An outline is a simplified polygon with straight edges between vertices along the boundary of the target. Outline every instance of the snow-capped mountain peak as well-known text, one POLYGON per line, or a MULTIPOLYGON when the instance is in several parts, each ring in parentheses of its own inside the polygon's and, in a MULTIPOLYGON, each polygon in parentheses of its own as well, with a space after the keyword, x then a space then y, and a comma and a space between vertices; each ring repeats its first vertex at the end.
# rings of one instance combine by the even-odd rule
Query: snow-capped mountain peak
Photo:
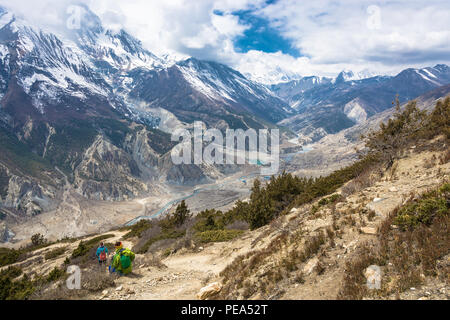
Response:
POLYGON ((343 70, 333 81, 333 83, 338 83, 350 81, 355 81, 362 80, 370 78, 377 76, 376 74, 367 69, 361 71, 356 73, 351 70, 343 70))
POLYGON ((288 104, 276 97, 267 87, 249 80, 239 72, 220 63, 203 61, 192 58, 185 60, 180 55, 168 54, 160 58, 144 48, 140 41, 124 30, 115 31, 105 28, 98 17, 86 8, 82 19, 91 23, 81 23, 82 27, 72 30, 62 30, 58 32, 33 26, 25 21, 16 22, 14 16, 5 12, 0 13, 0 22, 4 24, 0 31, 0 98, 7 92, 12 72, 17 76, 17 84, 31 100, 32 106, 42 115, 49 115, 62 105, 69 109, 91 103, 91 108, 96 108, 101 100, 103 106, 112 107, 134 121, 145 123, 153 126, 156 122, 150 111, 142 105, 164 108, 186 120, 207 118, 212 125, 224 125, 223 114, 227 114, 228 123, 244 128, 255 119, 265 119, 275 123, 291 111, 288 104), (212 115, 204 116, 206 108, 212 115), (187 113, 182 109, 193 109, 187 113), (10 54, 10 50, 15 50, 14 54, 10 54), (3 65, 6 71, 2 74, 3 65))
POLYGON ((287 83, 296 80, 302 79, 302 75, 298 73, 282 68, 279 66, 274 66, 264 63, 254 62, 253 60, 252 64, 247 64, 241 65, 238 69, 245 77, 255 82, 268 86, 283 83, 287 83))
POLYGON ((449 76, 450 72, 450 68, 446 65, 442 64, 440 64, 433 67, 428 67, 420 69, 412 69, 412 71, 422 78, 424 80, 434 85, 438 85, 439 86, 447 83, 447 81, 450 81, 450 77, 449 76))

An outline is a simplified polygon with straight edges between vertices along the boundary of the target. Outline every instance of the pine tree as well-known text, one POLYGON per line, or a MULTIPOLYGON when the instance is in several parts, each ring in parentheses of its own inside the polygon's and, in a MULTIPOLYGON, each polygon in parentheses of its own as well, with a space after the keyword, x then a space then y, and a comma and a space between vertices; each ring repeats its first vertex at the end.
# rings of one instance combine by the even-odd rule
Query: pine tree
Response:
POLYGON ((186 221, 188 219, 191 217, 190 211, 187 206, 185 202, 185 200, 184 199, 176 209, 174 215, 173 213, 172 221, 174 226, 177 227, 181 227, 186 221))

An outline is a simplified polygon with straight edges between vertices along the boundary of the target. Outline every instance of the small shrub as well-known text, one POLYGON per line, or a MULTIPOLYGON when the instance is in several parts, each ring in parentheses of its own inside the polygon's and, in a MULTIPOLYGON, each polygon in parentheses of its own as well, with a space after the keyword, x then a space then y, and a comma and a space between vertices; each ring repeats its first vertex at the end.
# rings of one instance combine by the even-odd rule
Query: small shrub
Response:
POLYGON ((367 215, 367 217, 369 221, 373 221, 374 220, 376 216, 376 212, 374 210, 370 210, 367 215))
POLYGON ((436 216, 441 216, 448 215, 450 211, 450 204, 448 200, 450 195, 449 188, 450 188, 450 184, 446 184, 438 190, 428 193, 424 195, 419 199, 404 206, 398 211, 397 216, 393 222, 404 229, 417 227, 420 224, 430 225, 436 216))
POLYGON ((68 247, 60 247, 62 248, 57 248, 45 254, 45 259, 48 260, 54 259, 60 256, 66 252, 67 248, 68 247))
POLYGON ((186 221, 190 219, 192 215, 191 216, 190 211, 187 206, 185 200, 183 200, 177 207, 174 213, 173 213, 165 218, 164 220, 160 221, 160 226, 164 229, 180 228, 186 221))
POLYGON ((301 272, 295 276, 294 281, 295 283, 304 284, 305 282, 304 274, 301 272))
POLYGON ((73 252, 71 257, 74 258, 81 257, 87 254, 89 250, 89 249, 86 244, 82 241, 81 240, 78 246, 73 252))
POLYGON ((36 234, 31 237, 31 241, 34 247, 35 246, 39 246, 45 244, 47 242, 43 235, 39 234, 36 234))
POLYGON ((16 263, 19 259, 19 257, 21 254, 21 252, 17 250, 13 249, 4 248, 0 248, 0 267, 1 267, 16 263))
POLYGON ((372 251, 371 248, 366 245, 364 245, 358 249, 354 256, 354 258, 346 263, 343 284, 338 294, 338 299, 343 300, 359 300, 363 298, 367 293, 367 288, 366 281, 364 274, 365 269, 371 265, 376 264, 377 260, 372 251))
POLYGON ((335 194, 331 196, 326 198, 322 199, 318 202, 319 206, 324 206, 335 203, 341 198, 341 195, 337 194, 335 194))
POLYGON ((196 234, 196 237, 199 241, 203 243, 218 242, 225 242, 230 241, 238 237, 243 234, 243 230, 212 230, 208 231, 202 232, 196 234))
POLYGON ((35 290, 33 283, 29 280, 28 276, 24 275, 20 280, 15 280, 23 273, 22 269, 15 267, 11 267, 0 272, 0 300, 23 300, 27 299, 32 295, 35 290))
POLYGON ((56 267, 49 273, 49 274, 46 279, 47 282, 49 283, 54 282, 60 279, 66 275, 66 272, 63 270, 56 267))
POLYGON ((131 230, 122 238, 127 239, 129 239, 134 237, 141 238, 142 234, 146 231, 152 227, 153 227, 153 223, 150 221, 146 220, 142 220, 140 221, 131 227, 131 230))
POLYGON ((300 255, 300 260, 301 262, 305 262, 318 252, 321 246, 326 243, 326 239, 325 235, 321 232, 319 234, 311 237, 306 241, 304 248, 301 254, 300 255))

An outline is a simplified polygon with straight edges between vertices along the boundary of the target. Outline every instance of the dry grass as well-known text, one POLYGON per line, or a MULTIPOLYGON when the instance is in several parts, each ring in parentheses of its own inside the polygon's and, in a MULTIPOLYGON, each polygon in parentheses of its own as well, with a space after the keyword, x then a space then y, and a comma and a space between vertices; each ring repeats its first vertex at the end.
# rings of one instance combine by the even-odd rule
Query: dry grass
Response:
POLYGON ((367 290, 366 281, 363 273, 366 268, 375 263, 378 262, 377 257, 373 255, 371 247, 366 244, 361 246, 355 254, 354 258, 346 263, 344 279, 343 284, 340 290, 337 298, 344 300, 354 300, 361 299, 367 294, 367 290))
POLYGON ((31 298, 33 300, 76 300, 85 299, 89 294, 101 292, 106 289, 115 287, 114 277, 104 272, 100 272, 99 270, 92 269, 82 273, 81 280, 81 290, 69 290, 66 286, 64 280, 57 284, 56 288, 50 288, 42 289, 34 293, 31 298))
MULTIPOLYGON (((220 274, 223 278, 224 287, 217 299, 235 299, 241 297, 247 299, 257 293, 268 298, 269 294, 274 295, 280 295, 283 290, 283 283, 293 281, 297 283, 304 283, 303 273, 296 273, 300 268, 301 264, 307 261, 319 252, 323 245, 327 243, 327 237, 324 231, 320 231, 316 234, 306 239, 302 246, 300 243, 303 234, 300 230, 298 233, 290 235, 282 233, 271 242, 267 248, 251 252, 246 255, 238 257, 220 274)), ((325 268, 321 267, 317 270, 323 272, 325 268)), ((334 238, 334 232, 330 230, 331 234, 334 238)))
POLYGON ((62 248, 57 248, 46 253, 45 256, 45 260, 49 260, 54 259, 59 257, 67 251, 67 247, 60 247, 62 248))
POLYGON ((342 197, 346 197, 360 191, 372 186, 379 178, 380 177, 376 174, 373 173, 377 171, 373 169, 375 168, 369 168, 359 175, 359 176, 352 180, 342 187, 342 197))
POLYGON ((441 156, 439 161, 440 165, 443 165, 448 163, 449 161, 450 163, 450 149, 446 149, 448 150, 441 156))
POLYGON ((437 155, 434 155, 430 158, 425 160, 424 163, 423 167, 426 169, 429 169, 435 167, 437 164, 437 160, 438 160, 436 156, 437 155))
POLYGON ((393 294, 398 295, 409 288, 418 286, 424 281, 424 276, 439 277, 446 280, 448 270, 439 266, 438 261, 450 253, 450 218, 449 211, 444 215, 435 216, 430 224, 419 224, 411 228, 403 230, 398 228, 394 228, 393 224, 401 208, 397 208, 381 225, 379 229, 380 234, 375 243, 367 243, 361 247, 347 263, 343 282, 338 297, 340 299, 361 299, 368 296, 384 297, 393 294), (364 270, 373 264, 383 267, 383 284, 381 290, 369 292, 366 286, 366 280, 363 274, 364 270))

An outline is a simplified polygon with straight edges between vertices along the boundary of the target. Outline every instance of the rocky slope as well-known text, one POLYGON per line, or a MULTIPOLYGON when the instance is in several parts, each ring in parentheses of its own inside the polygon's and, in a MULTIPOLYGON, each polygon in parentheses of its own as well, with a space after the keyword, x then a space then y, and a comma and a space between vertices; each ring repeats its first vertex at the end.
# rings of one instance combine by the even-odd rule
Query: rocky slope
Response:
MULTIPOLYGON (((137 255, 133 276, 117 278, 104 275, 105 269, 84 270, 87 278, 83 280, 83 290, 76 294, 54 284, 43 294, 41 298, 65 298, 111 300, 123 300, 196 299, 201 288, 214 282, 224 283, 218 297, 230 299, 337 299, 345 281, 345 277, 348 273, 348 263, 357 258, 368 244, 376 242, 390 213, 413 197, 440 186, 450 178, 450 163, 448 159, 448 151, 441 138, 437 138, 419 149, 412 148, 388 170, 371 174, 367 185, 355 189, 355 181, 351 181, 337 192, 343 196, 334 205, 320 205, 320 199, 311 204, 293 208, 290 213, 255 231, 249 231, 237 239, 227 242, 202 245, 187 245, 177 250, 168 251, 164 249, 150 253, 137 255), (311 239, 317 239, 319 234, 323 238, 301 263, 292 268, 289 261, 293 251, 301 251, 311 247, 311 239), (229 287, 229 272, 236 281, 242 281, 240 288, 229 287), (243 275, 242 266, 247 266, 251 272, 247 277, 243 275), (266 277, 270 272, 274 277, 266 277)), ((374 295, 369 291, 367 299, 417 299, 421 300, 450 299, 450 288, 446 279, 449 262, 448 254, 437 262, 437 275, 423 275, 420 284, 409 287, 397 294, 393 294, 387 289, 374 295)), ((45 275, 60 265, 78 246, 80 240, 69 243, 60 243, 35 251, 19 264, 30 276, 45 275), (63 253, 51 259, 49 253, 63 247, 63 253)), ((385 273, 383 288, 392 282, 390 267, 392 260, 382 267, 385 273)), ((126 231, 112 231, 113 237, 106 240, 110 244, 122 238, 126 231)), ((131 247, 135 246, 134 239, 124 241, 124 246, 131 247)), ((93 237, 86 237, 83 241, 89 241, 93 237)))

